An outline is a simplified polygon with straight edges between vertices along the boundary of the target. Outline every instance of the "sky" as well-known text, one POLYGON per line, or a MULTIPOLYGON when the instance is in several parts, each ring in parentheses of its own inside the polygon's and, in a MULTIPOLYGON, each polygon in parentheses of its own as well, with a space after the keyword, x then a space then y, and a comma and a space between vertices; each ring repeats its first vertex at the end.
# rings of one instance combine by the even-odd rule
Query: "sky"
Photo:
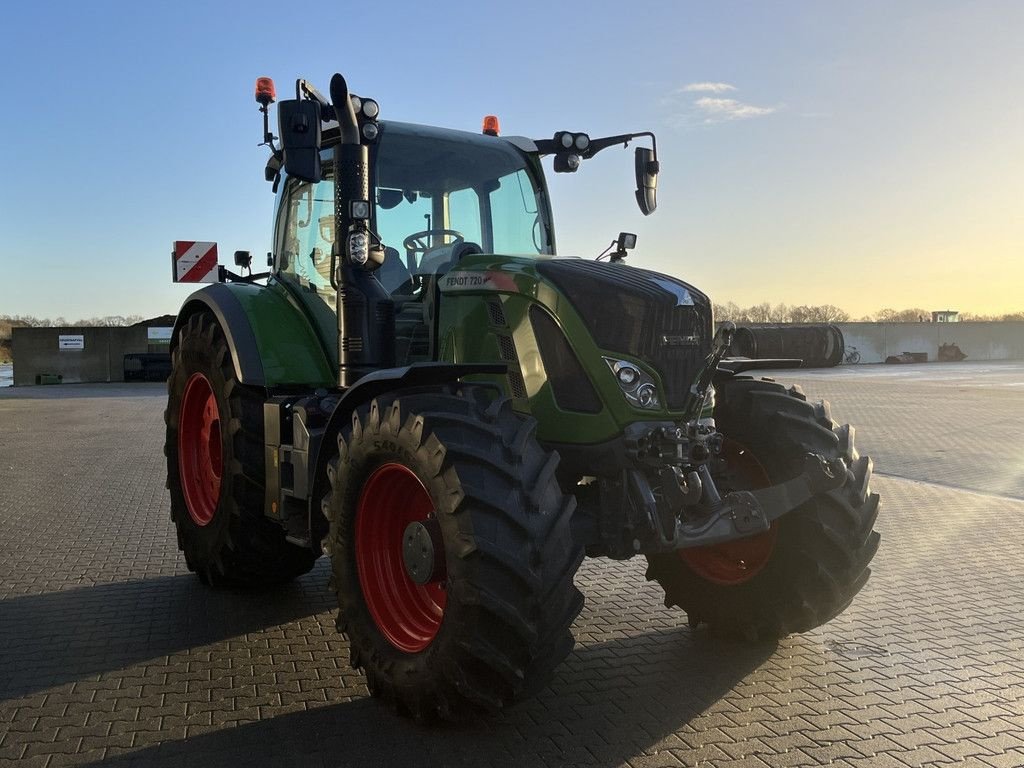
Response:
POLYGON ((645 219, 634 204, 631 153, 609 148, 575 174, 549 175, 560 254, 595 257, 621 229, 639 234, 630 263, 680 276, 724 303, 836 304, 858 317, 888 306, 1001 313, 1024 308, 1024 2, 606 2, 570 3, 410 2, 322 4, 316 16, 289 15, 281 3, 37 2, 6 5, 0 30, 0 72, 7 96, 0 113, 7 177, 0 190, 0 313, 74 319, 112 314, 173 314, 192 287, 171 284, 170 251, 173 240, 217 240, 224 264, 234 250, 269 251, 273 198, 262 174, 266 156, 252 87, 256 76, 274 77, 283 96, 298 76, 327 86, 333 71, 344 73, 354 91, 377 99, 386 118, 478 131, 483 114, 498 114, 503 133, 545 138, 557 130, 583 130, 594 136, 641 130, 656 131, 661 165, 658 211, 645 219))

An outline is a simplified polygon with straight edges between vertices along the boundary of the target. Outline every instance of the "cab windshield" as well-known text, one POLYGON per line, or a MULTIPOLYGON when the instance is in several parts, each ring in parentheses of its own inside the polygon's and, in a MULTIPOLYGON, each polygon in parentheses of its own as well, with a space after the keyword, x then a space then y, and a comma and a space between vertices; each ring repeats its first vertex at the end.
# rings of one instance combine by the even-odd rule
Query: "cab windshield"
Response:
POLYGON ((487 136, 452 132, 421 126, 390 123, 383 128, 376 154, 375 173, 377 208, 377 231, 388 246, 398 247, 413 232, 446 229, 460 232, 466 240, 480 245, 484 252, 511 255, 535 255, 549 252, 548 224, 542 196, 534 180, 526 157, 505 141, 487 136))
MULTIPOLYGON (((392 295, 415 293, 423 285, 424 277, 441 273, 452 267, 452 249, 463 242, 478 246, 481 252, 527 257, 553 253, 549 212, 538 177, 540 167, 506 141, 494 137, 387 121, 372 152, 374 212, 371 227, 385 245, 385 263, 374 273, 392 295)), ((331 151, 324 153, 324 180, 316 185, 289 179, 284 187, 279 219, 281 243, 278 274, 316 288, 328 302, 331 248, 333 244, 333 185, 331 151)))

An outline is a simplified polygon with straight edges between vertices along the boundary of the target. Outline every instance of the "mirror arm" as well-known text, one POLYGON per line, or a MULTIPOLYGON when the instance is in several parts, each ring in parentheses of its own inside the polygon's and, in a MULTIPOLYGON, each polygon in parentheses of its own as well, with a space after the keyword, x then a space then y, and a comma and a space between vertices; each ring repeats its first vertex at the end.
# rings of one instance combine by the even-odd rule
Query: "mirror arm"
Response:
MULTIPOLYGON (((621 144, 623 147, 627 147, 631 140, 643 137, 650 137, 652 145, 653 160, 657 162, 656 138, 654 133, 646 131, 644 132, 630 133, 595 139, 591 139, 590 145, 585 151, 577 152, 582 158, 588 159, 604 149, 621 144)), ((554 139, 534 140, 539 156, 545 156, 563 151, 562 147, 556 145, 554 139)))
POLYGON ((304 93, 309 99, 319 102, 321 109, 321 122, 328 122, 333 119, 333 106, 317 88, 304 79, 299 78, 296 82, 296 99, 299 100, 304 93))
POLYGON ((580 154, 585 158, 589 158, 606 148, 622 144, 624 148, 628 146, 631 140, 643 137, 650 137, 652 145, 653 159, 657 160, 656 138, 653 132, 639 132, 596 139, 592 139, 587 150, 580 154))

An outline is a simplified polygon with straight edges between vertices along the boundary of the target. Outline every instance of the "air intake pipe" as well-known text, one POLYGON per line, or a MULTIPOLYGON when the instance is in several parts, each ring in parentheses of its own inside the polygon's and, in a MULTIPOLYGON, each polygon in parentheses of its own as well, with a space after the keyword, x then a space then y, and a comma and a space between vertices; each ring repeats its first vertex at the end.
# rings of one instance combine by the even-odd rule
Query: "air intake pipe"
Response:
POLYGON ((365 202, 368 210, 370 198, 370 173, 368 149, 361 141, 359 127, 345 79, 341 74, 334 74, 330 86, 330 94, 339 127, 340 141, 334 150, 335 208, 335 240, 333 248, 334 281, 337 294, 339 386, 346 389, 367 373, 393 365, 394 313, 390 296, 365 266, 370 248, 368 222, 366 218, 353 218, 353 203, 365 202))

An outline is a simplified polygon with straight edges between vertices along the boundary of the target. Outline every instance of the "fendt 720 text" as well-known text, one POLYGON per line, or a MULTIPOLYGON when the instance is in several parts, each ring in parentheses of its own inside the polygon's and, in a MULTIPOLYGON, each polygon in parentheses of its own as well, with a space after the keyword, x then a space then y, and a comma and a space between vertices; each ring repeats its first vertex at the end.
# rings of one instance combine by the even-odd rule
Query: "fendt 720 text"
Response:
POLYGON ((573 579, 584 556, 648 559, 647 574, 696 626, 749 639, 768 639, 813 629, 843 611, 865 583, 880 536, 873 530, 879 498, 868 489, 873 464, 854 449, 854 429, 834 423, 827 403, 811 403, 800 390, 743 374, 788 362, 728 358, 732 324, 714 325, 709 297, 682 280, 625 263, 636 237, 622 232, 603 261, 559 256, 541 159, 552 156, 554 172, 574 172, 605 148, 635 145, 636 202, 645 216, 655 210, 659 161, 650 131, 595 138, 574 130, 537 140, 500 135, 497 119, 488 116, 481 134, 382 120, 376 100, 355 96, 337 73, 326 96, 300 79, 293 98, 277 103, 277 137, 267 115, 277 96, 270 78, 257 79, 256 94, 270 156, 265 175, 277 195, 269 272, 253 274, 249 252, 235 252, 238 274, 216 264, 215 244, 180 240, 172 253, 176 280, 211 282, 185 300, 174 327, 166 425, 167 480, 178 541, 189 568, 210 585, 273 585, 305 574, 322 553, 330 556, 340 629, 373 694, 416 719, 457 718, 499 710, 541 689, 573 648, 572 625, 584 603, 573 579))

